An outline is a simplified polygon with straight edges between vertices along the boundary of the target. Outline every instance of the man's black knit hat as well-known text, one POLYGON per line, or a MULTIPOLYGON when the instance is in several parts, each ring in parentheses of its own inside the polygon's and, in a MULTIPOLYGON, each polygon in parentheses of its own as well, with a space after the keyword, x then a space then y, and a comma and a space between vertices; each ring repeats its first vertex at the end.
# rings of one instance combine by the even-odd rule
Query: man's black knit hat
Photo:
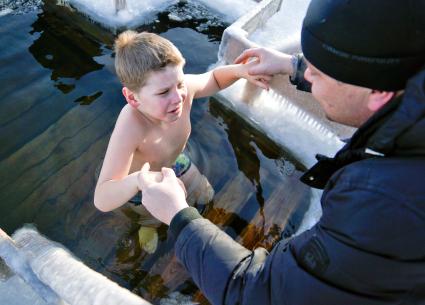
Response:
POLYGON ((407 80, 425 65, 425 0, 312 0, 310 4, 303 23, 301 42, 304 55, 309 62, 321 71, 335 79, 343 82, 373 89, 388 91, 396 91, 404 88, 407 80))

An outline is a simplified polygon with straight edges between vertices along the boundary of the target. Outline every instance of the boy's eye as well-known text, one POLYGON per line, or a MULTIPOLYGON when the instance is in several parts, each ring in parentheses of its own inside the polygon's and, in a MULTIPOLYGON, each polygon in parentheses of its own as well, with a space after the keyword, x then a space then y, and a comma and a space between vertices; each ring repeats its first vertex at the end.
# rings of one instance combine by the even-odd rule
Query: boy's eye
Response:
POLYGON ((185 84, 182 82, 183 83, 179 83, 178 86, 179 89, 184 87, 185 84))
POLYGON ((165 90, 163 91, 158 93, 158 95, 163 95, 167 93, 168 91, 169 90, 165 90))

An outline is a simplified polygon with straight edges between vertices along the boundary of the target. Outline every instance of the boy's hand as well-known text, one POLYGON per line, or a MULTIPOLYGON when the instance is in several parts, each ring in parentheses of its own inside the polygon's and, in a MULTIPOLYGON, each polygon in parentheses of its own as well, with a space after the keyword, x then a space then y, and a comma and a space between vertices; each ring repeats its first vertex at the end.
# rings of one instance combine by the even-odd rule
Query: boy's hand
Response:
POLYGON ((142 203, 153 216, 165 224, 169 225, 173 217, 181 210, 189 206, 186 202, 184 186, 182 188, 182 183, 175 175, 174 171, 169 168, 162 168, 160 175, 162 176, 160 180, 156 179, 160 176, 152 176, 153 172, 149 172, 149 163, 145 163, 140 172, 139 183, 143 194, 142 197, 142 203))
POLYGON ((264 75, 287 74, 292 74, 293 70, 291 60, 291 56, 273 49, 267 48, 252 48, 244 51, 235 59, 234 63, 237 64, 248 62, 250 58, 256 58, 256 64, 249 67, 249 74, 254 75, 264 75))
MULTIPOLYGON (((163 180, 163 176, 162 172, 152 171, 149 170, 149 167, 148 170, 145 174, 144 179, 143 181, 160 182, 163 180)), ((138 178, 138 188, 141 192, 142 190, 142 184, 141 171, 139 171, 138 178)), ((178 182, 185 193, 185 199, 187 196, 187 192, 184 183, 178 178, 177 177, 178 182)), ((149 163, 146 163, 142 166, 148 165, 146 166, 150 166, 149 163)))
POLYGON ((144 167, 147 163, 149 167, 147 172, 145 173, 144 178, 142 178, 142 173, 140 170, 138 176, 138 188, 141 192, 142 189, 141 186, 142 184, 142 179, 144 179, 143 181, 156 182, 161 182, 163 179, 163 174, 160 172, 155 171, 151 171, 149 170, 150 166, 148 162, 143 165, 144 167))
POLYGON ((259 59, 255 59, 243 64, 240 66, 241 72, 241 77, 244 78, 249 81, 249 82, 266 90, 269 90, 269 82, 272 78, 272 76, 271 75, 261 74, 253 74, 252 75, 251 70, 256 68, 259 64, 259 59))

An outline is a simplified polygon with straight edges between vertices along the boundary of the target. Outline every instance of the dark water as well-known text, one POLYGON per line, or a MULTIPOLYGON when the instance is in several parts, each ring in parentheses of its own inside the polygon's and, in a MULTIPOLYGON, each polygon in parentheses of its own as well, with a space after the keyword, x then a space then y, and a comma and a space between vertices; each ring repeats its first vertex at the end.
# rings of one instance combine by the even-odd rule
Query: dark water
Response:
MULTIPOLYGON (((114 35, 67 8, 56 6, 53 1, 46 1, 37 12, 0 16, 0 227, 10 234, 26 223, 34 223, 41 233, 63 244, 89 266, 154 303, 174 291, 191 294, 196 302, 207 303, 173 256, 172 245, 167 242, 166 226, 160 227, 160 244, 156 253, 149 255, 139 249, 137 237, 138 216, 125 207, 110 213, 99 213, 92 204, 96 168, 103 157, 109 137, 119 111, 124 105, 120 84, 114 74, 112 46, 114 35)), ((214 200, 202 213, 216 223, 238 241, 250 249, 260 246, 271 247, 280 237, 292 234, 299 224, 309 201, 309 192, 298 180, 303 168, 285 152, 214 99, 202 99, 194 102, 191 116, 193 130, 188 146, 198 168, 208 177, 216 192, 214 200)), ((203 26, 203 20, 178 23, 168 20, 167 13, 158 14, 158 21, 140 29, 159 33, 175 43, 187 60, 186 73, 203 73, 211 63, 215 63, 223 26, 203 26)))

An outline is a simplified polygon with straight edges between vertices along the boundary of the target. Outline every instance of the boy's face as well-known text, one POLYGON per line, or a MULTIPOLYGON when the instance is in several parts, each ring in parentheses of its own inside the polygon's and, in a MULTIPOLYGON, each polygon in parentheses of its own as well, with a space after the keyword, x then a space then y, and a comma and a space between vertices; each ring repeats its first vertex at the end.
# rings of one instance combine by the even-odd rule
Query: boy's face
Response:
POLYGON ((173 122, 179 119, 181 116, 183 108, 183 102, 185 101, 187 94, 187 89, 184 80, 183 65, 169 65, 158 71, 152 71, 150 72, 145 84, 139 91, 135 92, 134 96, 137 103, 131 105, 136 108, 150 120, 158 122, 173 122))

